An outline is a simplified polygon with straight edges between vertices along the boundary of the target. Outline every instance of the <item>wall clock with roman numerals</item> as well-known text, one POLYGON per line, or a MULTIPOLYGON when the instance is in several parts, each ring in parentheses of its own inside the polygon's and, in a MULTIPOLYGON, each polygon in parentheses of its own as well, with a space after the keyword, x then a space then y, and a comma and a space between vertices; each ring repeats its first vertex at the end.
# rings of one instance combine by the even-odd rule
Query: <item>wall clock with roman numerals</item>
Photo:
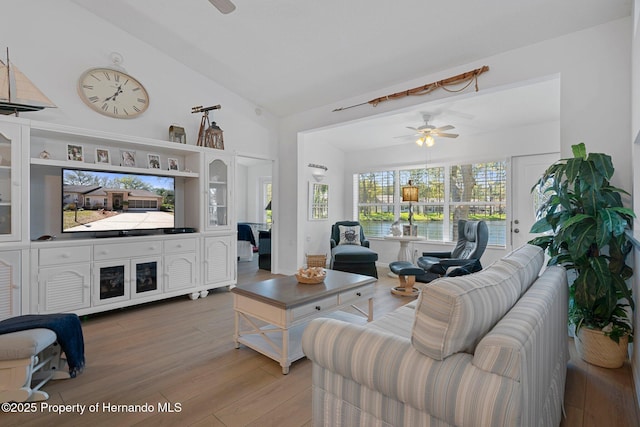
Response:
POLYGON ((110 68, 93 68, 84 72, 80 77, 78 83, 78 93, 81 99, 93 110, 104 115, 115 118, 133 118, 137 117, 146 111, 149 105, 149 95, 143 85, 136 79, 122 71, 110 68))

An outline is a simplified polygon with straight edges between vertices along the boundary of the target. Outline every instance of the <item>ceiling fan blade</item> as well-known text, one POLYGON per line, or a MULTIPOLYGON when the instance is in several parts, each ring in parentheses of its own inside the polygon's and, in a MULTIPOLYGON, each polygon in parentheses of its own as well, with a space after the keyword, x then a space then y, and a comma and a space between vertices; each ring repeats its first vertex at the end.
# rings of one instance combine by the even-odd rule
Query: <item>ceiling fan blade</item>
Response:
POLYGON ((435 136, 442 137, 452 138, 456 138, 460 135, 456 134, 446 133, 434 133, 435 136))
POLYGON ((433 131, 438 132, 454 129, 454 126, 450 125, 446 125, 434 129, 433 131))
POLYGON ((420 132, 420 129, 413 127, 407 127, 407 128, 417 132, 420 132))
POLYGON ((217 8, 221 13, 226 14, 233 12, 236 8, 236 6, 229 0, 209 0, 209 2, 217 8))

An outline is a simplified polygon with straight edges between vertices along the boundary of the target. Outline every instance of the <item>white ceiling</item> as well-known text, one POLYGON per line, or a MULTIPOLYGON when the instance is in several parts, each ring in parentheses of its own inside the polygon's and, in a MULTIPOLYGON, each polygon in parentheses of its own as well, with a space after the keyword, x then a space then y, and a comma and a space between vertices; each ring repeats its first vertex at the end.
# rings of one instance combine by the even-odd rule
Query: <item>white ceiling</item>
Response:
MULTIPOLYGON (((238 9, 224 16, 207 0, 71 0, 259 106, 281 116, 332 103, 474 61, 508 50, 548 39, 630 15, 632 0, 469 0, 447 1, 421 0, 233 0, 238 9)), ((420 115, 416 112, 406 117, 406 125, 420 125, 420 115)), ((479 116, 481 111, 464 111, 456 104, 441 108, 479 116)), ((401 135, 401 128, 392 134, 401 135)))
MULTIPOLYGON (((555 78, 548 80, 529 83, 521 86, 490 92, 475 93, 471 96, 437 102, 430 102, 399 112, 369 118, 313 131, 308 142, 330 144, 346 152, 380 148, 403 144, 414 143, 416 139, 416 132, 406 128, 410 126, 416 128, 424 124, 423 115, 430 116, 429 124, 437 127, 451 124, 455 129, 447 131, 465 137, 543 123, 559 121, 560 115, 560 78, 555 78)), ((436 145, 451 142, 455 143, 456 139, 442 138, 436 137, 436 145)))

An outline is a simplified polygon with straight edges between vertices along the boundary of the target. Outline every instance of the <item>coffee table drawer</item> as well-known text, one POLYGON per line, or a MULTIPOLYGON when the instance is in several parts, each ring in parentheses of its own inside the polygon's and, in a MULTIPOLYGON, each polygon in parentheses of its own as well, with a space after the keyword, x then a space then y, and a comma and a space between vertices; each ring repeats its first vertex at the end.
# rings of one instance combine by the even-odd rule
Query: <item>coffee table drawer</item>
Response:
POLYGON ((291 310, 292 314, 292 317, 294 321, 302 318, 335 308, 338 304, 338 299, 336 295, 329 297, 312 302, 307 304, 292 308, 291 310))
POLYGON ((374 291, 374 284, 371 285, 346 291, 340 293, 338 297, 339 298, 338 303, 340 305, 357 302, 359 300, 366 300, 373 297, 374 291))

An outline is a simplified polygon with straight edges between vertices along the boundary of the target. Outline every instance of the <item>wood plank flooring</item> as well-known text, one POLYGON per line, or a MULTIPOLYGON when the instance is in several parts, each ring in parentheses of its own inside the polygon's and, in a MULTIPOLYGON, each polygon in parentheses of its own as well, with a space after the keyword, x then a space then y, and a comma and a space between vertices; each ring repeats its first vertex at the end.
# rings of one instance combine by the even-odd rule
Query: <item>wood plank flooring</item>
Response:
MULTIPOLYGON (((225 289, 214 291, 206 298, 193 301, 184 297, 83 318, 87 365, 85 371, 75 379, 50 382, 44 388, 50 395, 47 405, 87 405, 82 416, 72 407, 51 407, 47 412, 38 404, 36 413, 9 414, 0 412, 0 425, 5 426, 184 426, 279 426, 311 426, 311 363, 305 359, 294 362, 288 375, 282 375, 280 364, 247 348, 234 349, 233 329, 232 294, 225 289), (147 411, 127 412, 128 407, 119 405, 146 405, 147 411), (73 411, 59 414, 55 410, 73 411)), ((562 427, 639 426, 630 366, 614 370, 593 367, 579 360, 573 352, 569 365, 565 399, 566 419, 561 423, 562 427)), ((374 312, 376 318, 408 302, 410 298, 394 296, 388 291, 397 281, 386 276, 387 271, 380 268, 380 278, 376 285, 374 312)), ((239 263, 239 284, 270 278, 269 272, 258 270, 256 261, 239 263)))

